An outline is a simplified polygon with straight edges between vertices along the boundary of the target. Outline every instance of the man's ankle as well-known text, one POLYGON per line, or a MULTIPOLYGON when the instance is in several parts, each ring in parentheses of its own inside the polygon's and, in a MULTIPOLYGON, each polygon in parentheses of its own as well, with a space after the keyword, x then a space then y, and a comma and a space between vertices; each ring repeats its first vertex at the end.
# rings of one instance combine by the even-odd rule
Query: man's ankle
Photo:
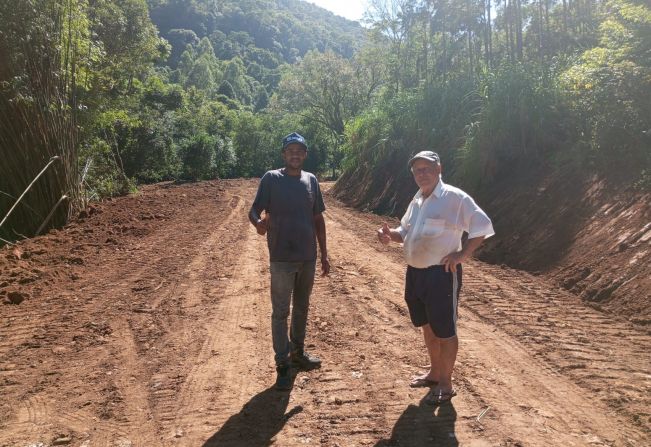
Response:
POLYGON ((313 355, 307 353, 302 349, 297 349, 292 352, 290 357, 292 365, 300 368, 304 370, 309 370, 319 368, 321 365, 321 360, 317 357, 313 355))
POLYGON ((276 367, 277 372, 277 376, 275 385, 276 389, 281 390, 290 390, 292 387, 292 382, 290 366, 287 364, 278 364, 276 367))

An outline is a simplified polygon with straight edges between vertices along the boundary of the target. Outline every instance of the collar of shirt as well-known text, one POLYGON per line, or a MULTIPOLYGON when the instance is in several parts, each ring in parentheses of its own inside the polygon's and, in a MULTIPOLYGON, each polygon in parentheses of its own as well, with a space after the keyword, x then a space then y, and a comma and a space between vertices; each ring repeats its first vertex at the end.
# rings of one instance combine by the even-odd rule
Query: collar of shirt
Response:
POLYGON ((439 178, 439 180, 435 188, 434 189, 432 194, 426 198, 423 198, 422 191, 419 189, 413 199, 421 203, 428 198, 433 194, 436 198, 440 198, 442 194, 445 185, 444 184, 442 178, 439 178))

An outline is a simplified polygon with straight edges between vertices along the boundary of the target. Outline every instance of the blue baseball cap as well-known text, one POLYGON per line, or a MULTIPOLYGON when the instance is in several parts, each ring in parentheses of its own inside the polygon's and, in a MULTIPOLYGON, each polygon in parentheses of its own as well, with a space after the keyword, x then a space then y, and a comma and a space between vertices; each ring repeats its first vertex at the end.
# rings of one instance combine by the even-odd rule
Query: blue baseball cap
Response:
POLYGON ((286 147, 291 144, 296 143, 301 145, 305 147, 306 152, 308 148, 306 142, 305 138, 299 134, 295 132, 292 133, 284 137, 282 141, 282 150, 285 150, 286 147))

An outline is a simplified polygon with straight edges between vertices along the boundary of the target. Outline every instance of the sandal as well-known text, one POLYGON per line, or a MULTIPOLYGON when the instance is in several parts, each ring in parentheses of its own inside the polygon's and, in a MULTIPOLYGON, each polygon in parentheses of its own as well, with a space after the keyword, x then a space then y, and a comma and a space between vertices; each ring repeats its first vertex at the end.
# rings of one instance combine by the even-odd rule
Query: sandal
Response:
POLYGON ((413 388, 426 387, 431 387, 435 386, 439 383, 438 382, 428 378, 425 376, 418 376, 413 378, 409 384, 409 386, 413 388))
POLYGON ((425 401, 427 404, 434 405, 439 405, 449 401, 455 396, 457 395, 456 391, 454 390, 445 391, 441 390, 432 390, 426 398, 425 401))

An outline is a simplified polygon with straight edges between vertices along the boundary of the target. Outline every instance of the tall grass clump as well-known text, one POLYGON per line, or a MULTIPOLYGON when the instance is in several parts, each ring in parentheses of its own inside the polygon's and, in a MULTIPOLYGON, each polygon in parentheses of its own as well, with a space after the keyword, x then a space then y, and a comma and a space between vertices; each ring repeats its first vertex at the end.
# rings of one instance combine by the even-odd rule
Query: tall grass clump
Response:
POLYGON ((376 211, 394 213, 399 212, 406 199, 414 193, 415 187, 406 163, 413 154, 426 149, 438 151, 442 158, 447 173, 455 172, 455 157, 475 100, 472 85, 465 79, 438 84, 426 89, 420 88, 402 92, 392 97, 380 101, 346 126, 345 171, 335 187, 335 192, 344 196, 349 195, 351 204, 365 206, 376 211))
POLYGON ((489 184, 500 174, 514 168, 521 163, 528 165, 542 163, 549 154, 560 146, 565 138, 565 128, 569 116, 565 111, 553 76, 540 70, 534 72, 520 64, 502 66, 496 71, 483 73, 476 92, 478 98, 477 107, 467 127, 465 138, 460 155, 461 173, 465 183, 477 187, 489 184))
POLYGON ((28 186, 53 157, 58 157, 25 195, 0 229, 0 237, 4 242, 32 236, 45 224, 43 229, 64 224, 78 206, 79 190, 78 182, 77 129, 75 118, 76 54, 79 50, 72 39, 76 2, 64 2, 56 0, 0 0, 0 71, 0 220, 2 220, 28 186))
POLYGON ((350 168, 361 165, 369 169, 375 169, 389 160, 389 165, 396 161, 401 160, 405 163, 412 154, 427 149, 437 151, 446 162, 453 162, 471 112, 476 105, 473 84, 465 80, 460 80, 438 84, 426 89, 421 88, 403 92, 391 98, 380 101, 350 123, 346 130, 346 152, 345 167, 350 168))

